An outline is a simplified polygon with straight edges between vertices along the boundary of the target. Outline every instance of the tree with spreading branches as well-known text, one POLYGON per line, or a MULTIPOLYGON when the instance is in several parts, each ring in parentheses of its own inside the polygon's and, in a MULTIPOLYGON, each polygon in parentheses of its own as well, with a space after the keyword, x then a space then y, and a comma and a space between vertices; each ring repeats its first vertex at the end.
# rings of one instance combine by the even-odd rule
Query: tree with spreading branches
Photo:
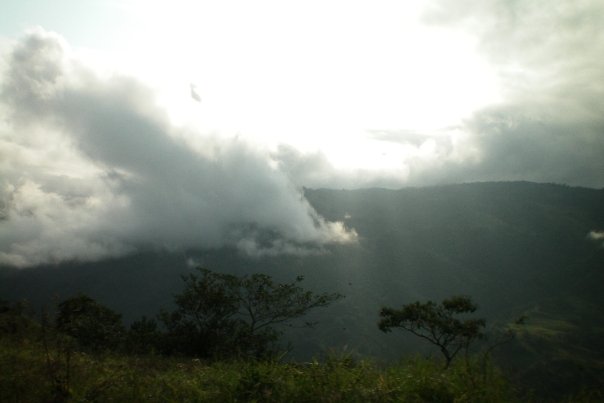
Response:
POLYGON ((483 337, 482 330, 485 326, 485 319, 460 318, 456 316, 470 314, 476 311, 477 307, 472 301, 470 297, 464 296, 455 296, 444 300, 440 304, 430 301, 424 303, 416 302, 402 306, 400 309, 385 307, 381 309, 378 326, 381 331, 388 332, 395 328, 402 329, 428 341, 439 348, 446 361, 445 368, 449 367, 456 355, 463 349, 467 350, 473 341, 483 337))
MULTIPOLYGON (((336 293, 327 293, 317 294, 303 289, 300 285, 304 278, 299 275, 292 283, 279 283, 274 281, 271 276, 259 273, 241 276, 215 272, 199 267, 196 272, 182 278, 186 284, 183 292, 175 297, 177 308, 174 312, 162 314, 160 318, 165 325, 172 349, 186 354, 213 357, 220 357, 237 355, 261 358, 268 357, 277 352, 277 343, 282 333, 281 326, 301 317, 317 307, 326 307, 343 296, 336 293)), ((303 326, 311 326, 307 321, 303 326)))

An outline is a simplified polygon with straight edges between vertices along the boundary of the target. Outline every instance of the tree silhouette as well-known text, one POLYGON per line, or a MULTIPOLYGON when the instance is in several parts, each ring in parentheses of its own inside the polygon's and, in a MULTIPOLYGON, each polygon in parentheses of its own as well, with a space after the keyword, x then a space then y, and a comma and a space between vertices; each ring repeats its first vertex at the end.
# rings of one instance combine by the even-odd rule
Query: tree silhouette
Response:
POLYGON ((385 307, 381 309, 380 314, 381 319, 378 323, 378 328, 384 332, 389 332, 394 328, 400 328, 428 341, 438 347, 446 360, 445 368, 449 367, 451 362, 462 348, 467 349, 471 342, 483 336, 481 329, 485 326, 485 319, 459 319, 454 316, 476 312, 477 307, 472 301, 470 297, 462 296, 455 296, 444 300, 439 304, 429 301, 425 303, 417 302, 405 305, 399 309, 385 307))
POLYGON ((121 315, 117 313, 88 296, 82 294, 62 301, 58 306, 58 311, 55 320, 57 329, 63 333, 67 334, 75 338, 82 347, 94 350, 113 349, 117 347, 123 339, 124 331, 121 320, 121 315))
POLYGON ((170 313, 163 313, 160 317, 166 328, 171 349, 182 353, 206 356, 225 356, 240 355, 260 358, 269 356, 276 352, 276 344, 282 333, 279 326, 305 315, 314 308, 327 306, 342 296, 338 294, 317 294, 303 289, 299 284, 304 280, 300 275, 292 283, 277 283, 267 274, 253 274, 240 277, 228 274, 218 273, 202 268, 197 268, 199 274, 190 274, 183 278, 185 285, 183 292, 175 297, 177 309, 170 313))

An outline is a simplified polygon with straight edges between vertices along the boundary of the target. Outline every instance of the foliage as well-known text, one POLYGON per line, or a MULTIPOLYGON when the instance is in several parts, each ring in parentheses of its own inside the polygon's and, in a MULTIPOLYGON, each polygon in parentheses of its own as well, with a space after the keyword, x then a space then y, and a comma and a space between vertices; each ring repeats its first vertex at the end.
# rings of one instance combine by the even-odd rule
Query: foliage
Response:
POLYGON ((222 347, 235 343, 237 324, 233 317, 237 312, 237 296, 238 278, 227 274, 216 273, 206 270, 200 269, 201 277, 194 274, 184 277, 185 287, 181 294, 175 295, 176 310, 172 312, 162 312, 159 317, 167 331, 164 348, 169 353, 181 353, 185 355, 207 357, 211 355, 223 355, 222 347))
POLYGON ((121 315, 115 312, 91 298, 82 294, 62 301, 58 306, 58 310, 55 321, 57 330, 74 338, 83 348, 92 350, 115 349, 123 339, 124 333, 124 329, 121 320, 121 315))
MULTIPOLYGON (((446 370, 437 362, 419 357, 386 367, 378 366, 345 350, 339 353, 330 352, 323 360, 314 359, 305 363, 285 363, 257 360, 203 361, 198 359, 152 355, 131 354, 134 350, 99 351, 85 350, 70 337, 59 332, 44 321, 38 323, 28 314, 28 310, 16 307, 10 310, 0 309, 0 320, 9 311, 13 322, 28 324, 20 327, 18 332, 2 333, 0 340, 0 401, 33 402, 145 401, 150 402, 183 401, 208 402, 424 402, 500 402, 521 401, 496 367, 479 356, 472 356, 466 361, 455 361, 446 370)), ((130 328, 130 332, 147 336, 158 331, 154 320, 143 318, 130 328)), ((579 394, 560 401, 587 402, 602 401, 601 391, 585 389, 579 394)), ((533 395, 530 401, 539 401, 533 395)))
POLYGON ((261 358, 269 357, 277 352, 277 342, 282 332, 278 326, 303 316, 314 308, 327 306, 341 297, 341 295, 325 293, 319 294, 304 290, 299 284, 304 280, 300 275, 292 283, 276 283, 270 276, 260 273, 238 277, 233 275, 214 272, 198 267, 199 274, 191 274, 183 279, 185 283, 185 290, 174 298, 178 309, 170 313, 164 312, 159 316, 167 330, 168 351, 205 357, 246 356, 261 358))
POLYGON ((17 302, 9 302, 0 300, 0 338, 10 338, 22 340, 25 335, 31 334, 32 329, 31 328, 36 326, 31 310, 27 302, 23 301, 17 302))
POLYGON ((509 388, 499 373, 494 368, 484 380, 471 381, 463 365, 454 365, 446 372, 435 362, 420 358, 383 368, 364 360, 351 361, 348 357, 330 356, 323 362, 317 360, 307 363, 281 363, 266 361, 216 361, 209 364, 199 360, 159 356, 140 356, 74 352, 71 361, 71 376, 67 397, 57 398, 52 379, 46 368, 43 348, 35 343, 25 347, 3 342, 0 346, 0 373, 6 374, 0 378, 0 401, 137 401, 154 402, 179 401, 212 402, 428 402, 474 402, 478 401, 499 402, 514 401, 509 388))
POLYGON ((132 323, 126 335, 126 351, 137 354, 157 353, 162 347, 162 338, 163 336, 159 329, 157 321, 143 316, 142 318, 132 323))
POLYGON ((482 337, 482 329, 485 325, 485 319, 459 319, 455 317, 457 315, 476 312, 477 307, 468 296, 455 296, 444 300, 439 304, 429 301, 425 303, 417 302, 405 305, 401 309, 382 308, 380 312, 380 320, 377 326, 384 332, 389 332, 394 328, 400 328, 426 340, 438 347, 446 360, 445 368, 449 367, 451 362, 462 348, 467 349, 472 341, 482 337))

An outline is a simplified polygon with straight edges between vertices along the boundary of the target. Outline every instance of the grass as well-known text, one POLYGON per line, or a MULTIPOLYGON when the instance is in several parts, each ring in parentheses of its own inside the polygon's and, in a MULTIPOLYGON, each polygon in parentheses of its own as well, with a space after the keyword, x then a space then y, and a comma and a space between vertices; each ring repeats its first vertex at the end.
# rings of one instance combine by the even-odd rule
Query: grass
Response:
POLYGON ((41 344, 19 341, 0 340, 0 401, 13 402, 287 402, 500 402, 513 401, 509 388, 501 375, 491 366, 484 373, 478 373, 476 364, 471 369, 461 360, 451 368, 443 370, 442 363, 417 357, 383 369, 370 361, 352 359, 346 355, 333 355, 320 362, 294 363, 240 361, 206 363, 193 359, 153 356, 144 357, 110 354, 91 355, 64 349, 47 350, 41 344))
MULTIPOLYGON (((481 402, 554 401, 523 394, 522 399, 497 368, 480 355, 472 358, 458 357, 451 367, 445 371, 442 361, 417 357, 386 366, 357 357, 346 350, 329 354, 323 359, 309 362, 241 361, 222 361, 206 362, 191 358, 154 355, 134 355, 121 352, 85 353, 77 347, 75 340, 22 316, 5 316, 5 322, 0 321, 0 351, 0 402, 250 402, 481 402)), ((564 402, 604 402, 604 395, 594 388, 582 390, 570 387, 566 389, 580 392, 564 402)), ((577 368, 559 360, 549 362, 547 366, 557 373, 570 372, 568 378, 572 383, 577 368)), ((525 376, 532 385, 539 384, 543 377, 531 379, 530 374, 525 376)))

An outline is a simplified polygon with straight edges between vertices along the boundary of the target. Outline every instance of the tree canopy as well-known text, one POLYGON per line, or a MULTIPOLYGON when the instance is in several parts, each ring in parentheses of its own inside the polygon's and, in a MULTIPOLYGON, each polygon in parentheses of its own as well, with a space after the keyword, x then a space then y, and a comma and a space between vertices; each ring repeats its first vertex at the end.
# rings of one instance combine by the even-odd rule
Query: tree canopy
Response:
POLYGON ((440 304, 430 301, 424 303, 416 302, 402 306, 400 309, 385 307, 381 309, 378 327, 384 332, 389 332, 394 328, 400 328, 426 340, 438 347, 445 358, 446 362, 445 367, 449 367, 451 362, 462 348, 467 349, 471 342, 483 336, 482 329, 485 325, 485 319, 460 319, 455 316, 476 312, 477 306, 472 301, 470 297, 464 296, 455 296, 444 300, 440 304))
POLYGON ((58 311, 55 319, 58 330, 75 338, 82 347, 95 350, 113 348, 117 347, 121 341, 124 335, 124 329, 121 320, 121 315, 117 313, 88 296, 82 294, 62 301, 58 306, 58 311))
POLYGON ((303 289, 300 284, 304 279, 300 276, 290 283, 279 283, 274 281, 271 276, 259 273, 241 276, 214 272, 203 268, 198 268, 197 272, 184 277, 185 287, 182 293, 175 296, 176 310, 170 313, 164 312, 159 317, 167 329, 168 344, 171 350, 183 353, 204 356, 230 356, 234 355, 251 356, 260 358, 274 354, 278 348, 277 343, 282 333, 280 326, 307 314, 311 309, 327 306, 343 296, 336 293, 327 293, 317 294, 303 289))

